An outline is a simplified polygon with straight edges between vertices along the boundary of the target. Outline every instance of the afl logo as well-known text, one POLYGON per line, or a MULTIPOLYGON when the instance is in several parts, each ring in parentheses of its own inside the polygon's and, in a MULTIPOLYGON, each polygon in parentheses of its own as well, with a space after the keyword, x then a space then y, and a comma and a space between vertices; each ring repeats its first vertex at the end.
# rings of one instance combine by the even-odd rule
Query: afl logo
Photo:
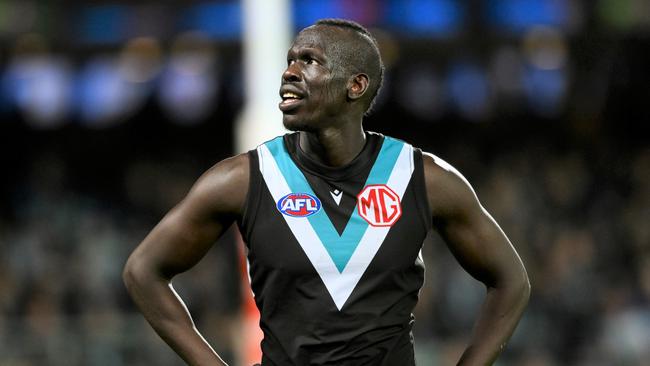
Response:
POLYGON ((318 212, 321 208, 321 203, 317 197, 306 193, 291 193, 281 198, 277 203, 277 209, 285 215, 293 217, 305 217, 310 216, 318 212))
POLYGON ((402 210, 399 196, 385 184, 380 184, 376 185, 369 185, 365 187, 357 197, 357 206, 359 215, 372 226, 379 227, 383 227, 392 226, 401 216, 402 210))

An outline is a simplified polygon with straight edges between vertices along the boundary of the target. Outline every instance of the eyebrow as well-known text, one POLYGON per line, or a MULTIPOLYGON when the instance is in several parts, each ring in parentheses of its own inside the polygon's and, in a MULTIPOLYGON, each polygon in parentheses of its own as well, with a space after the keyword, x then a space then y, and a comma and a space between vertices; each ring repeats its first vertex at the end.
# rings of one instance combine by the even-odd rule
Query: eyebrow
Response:
POLYGON ((323 52, 322 48, 316 47, 304 47, 299 49, 299 52, 295 47, 291 47, 288 51, 288 53, 297 53, 301 54, 306 53, 315 53, 322 54, 323 52))
POLYGON ((293 47, 288 50, 287 57, 293 56, 302 57, 307 55, 316 58, 321 61, 326 61, 327 59, 324 53, 324 51, 319 48, 313 47, 301 48, 297 50, 293 47))

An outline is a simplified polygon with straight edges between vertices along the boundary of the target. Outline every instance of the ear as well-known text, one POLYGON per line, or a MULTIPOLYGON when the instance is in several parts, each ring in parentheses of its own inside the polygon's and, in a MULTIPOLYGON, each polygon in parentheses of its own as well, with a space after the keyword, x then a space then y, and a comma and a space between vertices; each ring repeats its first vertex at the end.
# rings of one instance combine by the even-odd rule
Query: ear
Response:
POLYGON ((367 74, 360 73, 362 74, 357 74, 353 76, 349 79, 347 87, 348 91, 348 98, 351 100, 356 100, 362 97, 368 89, 369 83, 369 79, 367 74))

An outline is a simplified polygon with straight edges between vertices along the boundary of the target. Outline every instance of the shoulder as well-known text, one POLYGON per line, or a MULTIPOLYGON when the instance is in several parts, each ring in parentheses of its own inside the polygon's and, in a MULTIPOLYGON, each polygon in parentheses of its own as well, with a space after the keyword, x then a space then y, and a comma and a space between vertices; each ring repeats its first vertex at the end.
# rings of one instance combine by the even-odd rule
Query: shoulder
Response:
POLYGON ((462 184, 467 185, 469 184, 465 178, 457 169, 447 162, 436 155, 423 151, 422 153, 425 176, 438 184, 462 184))
POLYGON ((250 171, 250 160, 249 153, 243 153, 223 160, 215 164, 202 175, 197 182, 195 188, 199 188, 210 191, 221 190, 237 191, 246 190, 248 185, 242 185, 248 182, 250 171))
POLYGON ((219 181, 223 180, 227 181, 239 179, 247 177, 249 173, 249 164, 250 158, 248 152, 227 158, 217 163, 207 170, 201 178, 219 181))
POLYGON ((186 203, 200 205, 209 210, 217 213, 232 214, 240 214, 244 204, 248 190, 250 175, 250 158, 249 153, 244 153, 223 160, 215 164, 202 175, 196 182, 185 199, 186 203))
POLYGON ((469 208, 474 207, 478 204, 478 200, 472 187, 468 181, 457 169, 447 162, 431 153, 422 152, 425 181, 428 199, 431 211, 433 216, 447 216, 464 211, 469 208))

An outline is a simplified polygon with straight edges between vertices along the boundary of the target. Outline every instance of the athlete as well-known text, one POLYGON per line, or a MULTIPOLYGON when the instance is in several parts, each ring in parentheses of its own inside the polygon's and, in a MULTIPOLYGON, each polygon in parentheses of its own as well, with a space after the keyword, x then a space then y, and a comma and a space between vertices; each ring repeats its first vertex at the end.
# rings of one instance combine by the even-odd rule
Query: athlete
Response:
POLYGON ((459 365, 488 365, 494 362, 515 328, 528 301, 530 288, 525 268, 509 240, 479 202, 469 183, 449 164, 402 141, 363 130, 362 121, 382 85, 383 67, 376 42, 365 28, 348 20, 325 19, 301 31, 290 48, 280 90, 284 126, 294 132, 267 142, 252 151, 219 162, 198 180, 184 200, 171 210, 132 253, 124 268, 124 280, 133 299, 157 333, 190 365, 226 365, 194 326, 191 316, 171 285, 171 278, 195 265, 228 227, 237 222, 247 246, 252 289, 261 315, 263 366, 314 365, 358 366, 363 365, 405 366, 415 364, 412 337, 413 311, 423 282, 424 266, 420 256, 423 239, 430 229, 437 229, 461 265, 488 288, 486 297, 459 365))

